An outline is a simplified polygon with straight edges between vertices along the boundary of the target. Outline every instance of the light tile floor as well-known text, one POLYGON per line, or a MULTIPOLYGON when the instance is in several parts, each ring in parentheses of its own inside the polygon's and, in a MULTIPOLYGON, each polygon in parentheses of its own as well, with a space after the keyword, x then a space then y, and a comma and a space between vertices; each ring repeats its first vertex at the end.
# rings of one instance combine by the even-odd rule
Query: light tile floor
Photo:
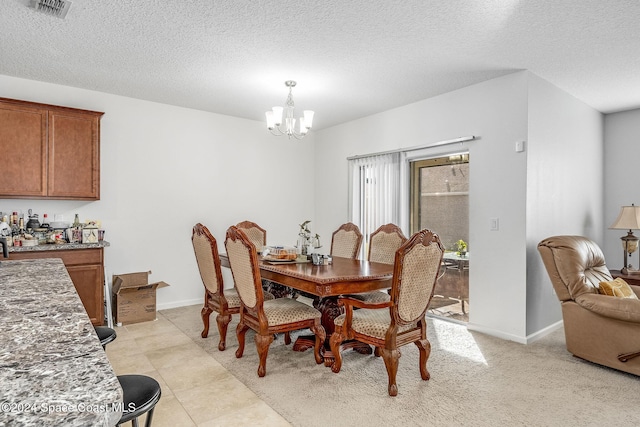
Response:
MULTIPOLYGON (((272 427, 291 426, 288 422, 233 376, 209 354, 190 339, 172 322, 193 322, 194 329, 202 325, 198 310, 184 310, 184 317, 170 320, 159 311, 155 321, 116 327, 117 339, 106 346, 107 355, 116 374, 143 374, 155 378, 161 385, 162 395, 153 415, 152 427, 200 426, 204 427, 256 425, 272 427)), ((211 327, 215 328, 215 312, 211 320, 211 327)), ((144 425, 145 418, 141 416, 140 425, 144 425)))

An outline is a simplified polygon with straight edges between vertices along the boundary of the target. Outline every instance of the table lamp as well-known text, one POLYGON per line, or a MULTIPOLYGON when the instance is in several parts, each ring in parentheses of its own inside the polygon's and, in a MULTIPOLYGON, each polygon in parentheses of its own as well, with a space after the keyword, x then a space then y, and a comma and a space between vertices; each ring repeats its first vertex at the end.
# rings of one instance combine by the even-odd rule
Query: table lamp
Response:
POLYGON ((633 273, 640 274, 640 270, 634 270, 630 264, 628 264, 628 259, 638 248, 638 242, 639 238, 634 235, 632 230, 636 230, 640 229, 640 206, 636 206, 633 204, 630 206, 622 206, 619 216, 610 228, 611 229, 625 229, 629 231, 626 236, 621 237, 623 249, 623 267, 620 272, 623 274, 629 274, 633 273))

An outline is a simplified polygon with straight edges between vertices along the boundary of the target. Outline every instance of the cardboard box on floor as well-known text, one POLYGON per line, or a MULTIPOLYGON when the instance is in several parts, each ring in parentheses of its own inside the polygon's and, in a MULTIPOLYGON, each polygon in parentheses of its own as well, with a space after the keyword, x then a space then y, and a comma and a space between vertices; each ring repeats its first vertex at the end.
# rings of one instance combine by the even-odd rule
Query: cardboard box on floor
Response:
POLYGON ((132 324, 156 319, 156 290, 161 287, 170 286, 166 283, 161 281, 149 284, 148 277, 151 271, 147 272, 139 272, 113 275, 112 291, 113 299, 113 310, 116 324, 132 324))

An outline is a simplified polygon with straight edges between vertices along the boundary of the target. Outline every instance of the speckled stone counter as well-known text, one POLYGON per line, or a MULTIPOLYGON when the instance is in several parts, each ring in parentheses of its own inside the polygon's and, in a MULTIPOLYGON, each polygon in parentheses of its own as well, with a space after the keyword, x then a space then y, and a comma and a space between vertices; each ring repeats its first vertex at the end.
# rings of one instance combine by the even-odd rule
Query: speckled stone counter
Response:
POLYGON ((30 246, 12 246, 8 248, 9 252, 40 252, 44 251, 65 250, 90 249, 93 248, 107 247, 110 246, 109 242, 105 241, 94 243, 78 243, 56 244, 49 244, 30 246))
POLYGON ((15 426, 114 426, 122 415, 122 390, 64 265, 60 259, 51 258, 38 260, 0 261, 0 425, 15 426))

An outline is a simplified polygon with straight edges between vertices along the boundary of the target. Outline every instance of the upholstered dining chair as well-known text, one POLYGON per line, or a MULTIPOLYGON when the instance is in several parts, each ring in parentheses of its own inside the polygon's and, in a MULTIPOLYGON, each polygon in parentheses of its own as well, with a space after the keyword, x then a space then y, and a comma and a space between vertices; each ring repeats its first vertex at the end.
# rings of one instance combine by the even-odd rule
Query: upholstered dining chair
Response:
POLYGON ((236 330, 239 346, 236 352, 236 358, 242 357, 244 351, 246 331, 251 328, 256 332, 255 341, 259 359, 258 376, 263 377, 266 373, 266 361, 270 345, 274 339, 274 334, 309 328, 315 335, 314 355, 317 365, 323 362, 320 350, 326 337, 326 333, 321 323, 321 313, 316 309, 296 300, 288 298, 281 298, 270 300, 265 300, 262 287, 256 248, 245 233, 237 227, 233 226, 227 230, 225 244, 226 250, 234 280, 241 301, 240 320, 236 330))
POLYGON ((257 251, 261 252, 267 241, 266 238, 266 230, 261 227, 257 224, 251 221, 246 220, 236 224, 236 227, 242 230, 247 236, 254 245, 257 251))
MULTIPOLYGON (((395 257, 395 253, 407 240, 401 229, 395 224, 390 223, 381 226, 371 234, 369 244, 368 260, 372 262, 377 262, 387 264, 394 264, 395 257)), ((377 291, 374 291, 357 295, 368 303, 388 301, 390 298, 388 292, 377 291)))
POLYGON ((432 297, 442 260, 444 249, 438 236, 427 228, 415 234, 396 251, 390 301, 375 303, 367 303, 356 299, 339 297, 338 304, 344 306, 346 312, 334 319, 335 330, 330 339, 330 344, 335 360, 332 366, 332 371, 337 373, 341 370, 342 360, 340 352, 340 344, 347 339, 354 339, 376 346, 376 356, 381 354, 384 360, 388 376, 388 392, 390 396, 397 396, 396 377, 400 355, 399 347, 413 342, 420 349, 419 367, 422 380, 428 380, 430 375, 427 369, 427 362, 432 347, 427 337, 427 326, 425 313, 432 297))
MULTIPOLYGON (((226 340, 227 328, 233 314, 240 313, 240 300, 236 288, 224 289, 224 286, 220 263, 217 241, 206 227, 199 222, 192 228, 192 243, 202 282, 205 288, 204 304, 201 313, 204 328, 201 334, 202 338, 208 337, 210 314, 214 311, 218 313, 216 319, 220 338, 218 346, 220 351, 224 351, 226 346, 226 340)), ((273 299, 273 295, 267 294, 264 298, 273 299)))
MULTIPOLYGON (((266 230, 261 227, 254 222, 246 220, 237 224, 236 227, 243 231, 254 245, 257 251, 261 252, 263 247, 266 246, 266 230)), ((276 298, 289 297, 294 297, 295 292, 290 288, 266 279, 262 279, 262 286, 266 296, 268 294, 276 298)), ((291 344, 290 332, 286 332, 284 336, 286 345, 291 344)))
POLYGON ((355 259, 359 251, 362 241, 362 235, 357 225, 349 222, 340 226, 337 230, 333 232, 330 253, 331 256, 341 257, 355 259))

